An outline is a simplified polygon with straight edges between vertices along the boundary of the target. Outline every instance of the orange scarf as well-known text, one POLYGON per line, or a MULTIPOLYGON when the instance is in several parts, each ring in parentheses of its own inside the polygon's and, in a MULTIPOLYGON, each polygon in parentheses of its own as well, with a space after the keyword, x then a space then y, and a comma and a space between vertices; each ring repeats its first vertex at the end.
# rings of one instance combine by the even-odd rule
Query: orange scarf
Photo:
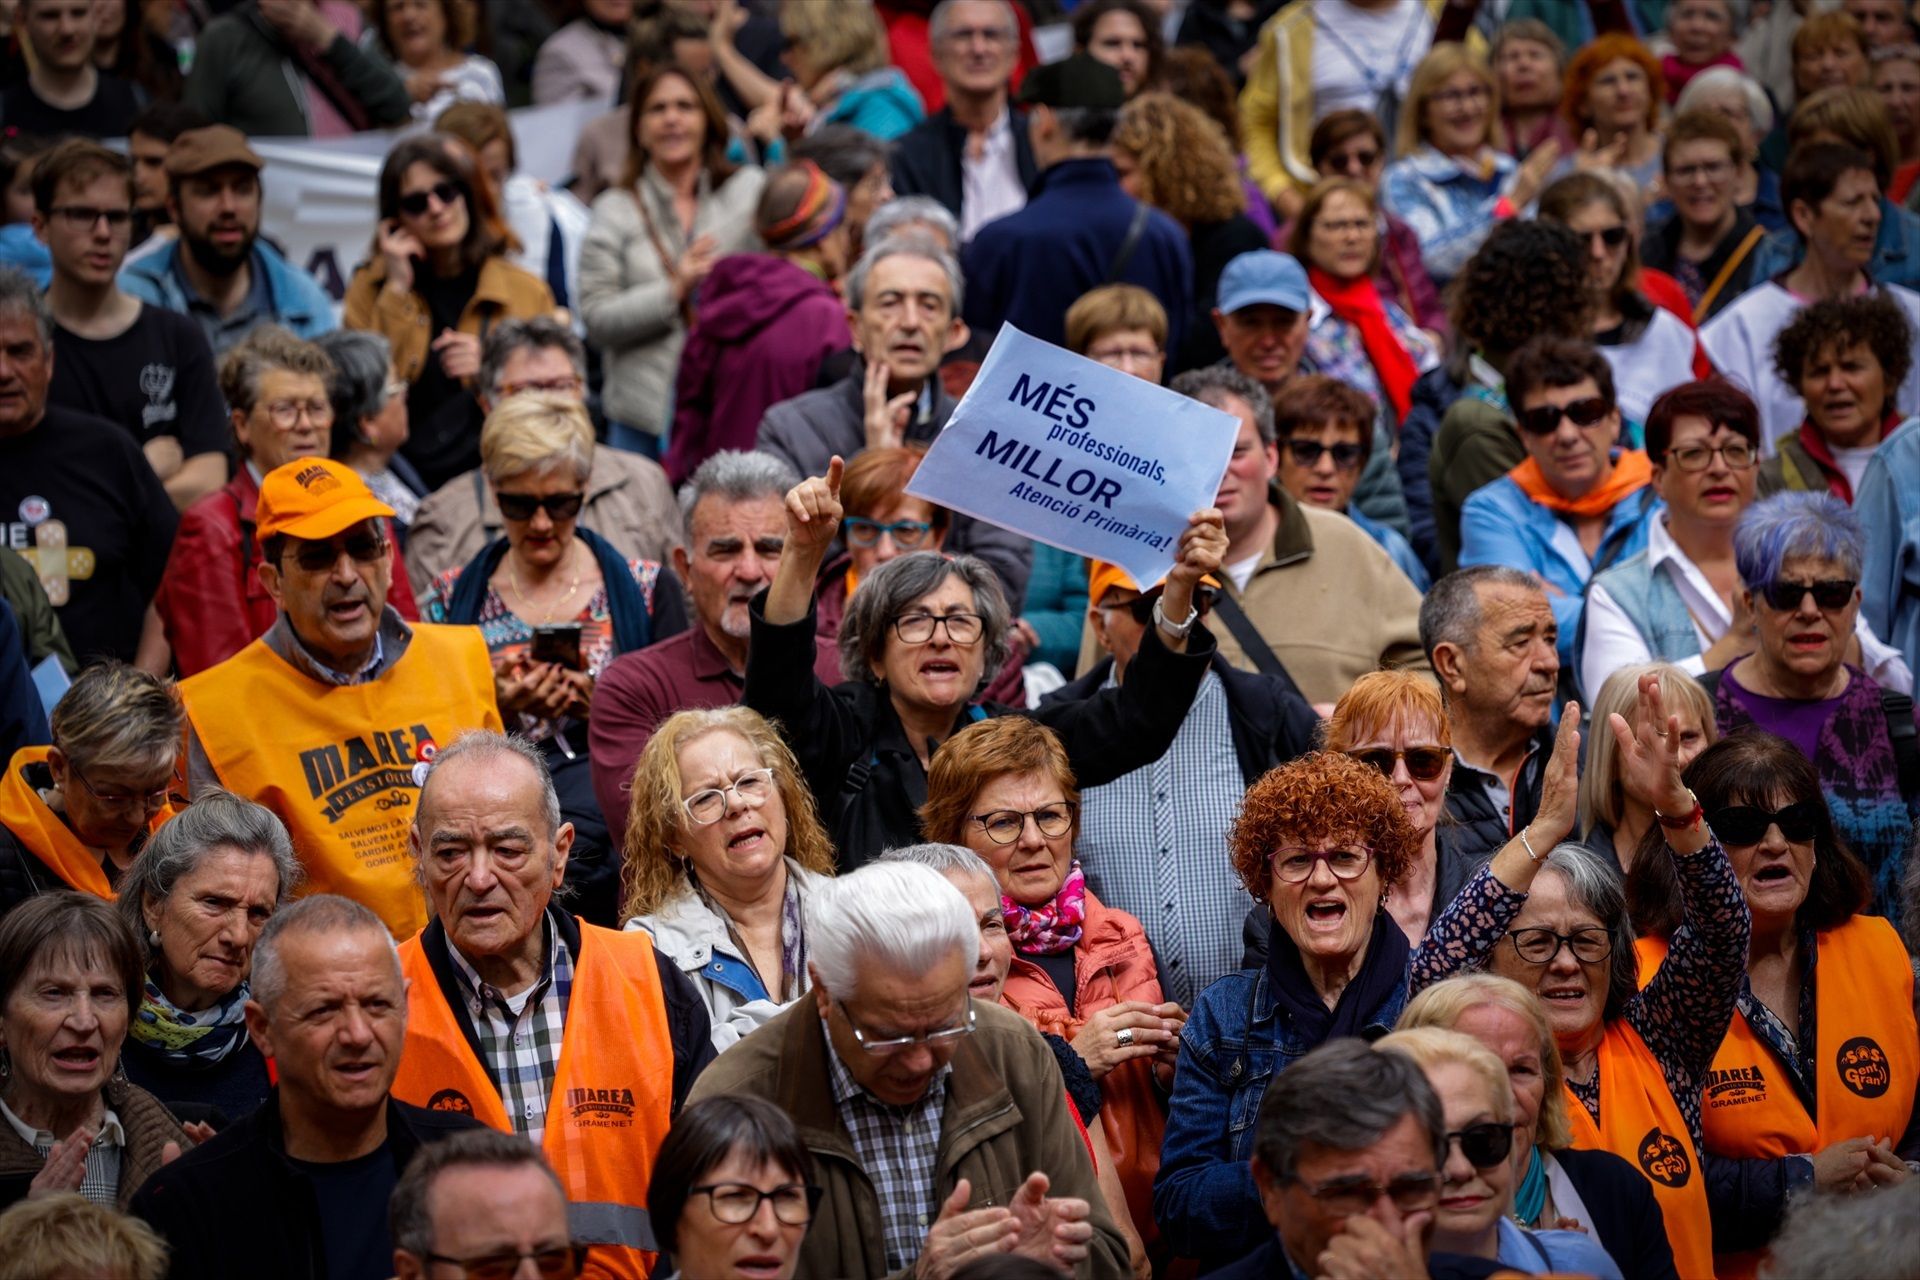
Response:
POLYGON ((1624 450, 1616 457, 1610 478, 1581 497, 1570 500, 1552 488, 1537 463, 1530 456, 1507 474, 1532 501, 1550 510, 1578 518, 1603 517, 1620 502, 1651 483, 1651 463, 1647 453, 1639 450, 1624 450))

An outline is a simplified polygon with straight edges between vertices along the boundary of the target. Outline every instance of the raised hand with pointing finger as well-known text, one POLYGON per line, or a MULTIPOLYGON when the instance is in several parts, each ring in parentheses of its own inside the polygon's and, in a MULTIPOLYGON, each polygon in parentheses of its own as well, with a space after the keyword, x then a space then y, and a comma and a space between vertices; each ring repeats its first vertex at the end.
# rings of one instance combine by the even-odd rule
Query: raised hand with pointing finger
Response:
POLYGON ((843 514, 839 491, 845 463, 837 453, 832 457, 825 475, 806 479, 789 491, 784 500, 787 528, 783 552, 766 600, 764 615, 770 623, 785 624, 800 620, 809 612, 815 580, 820 564, 838 534, 843 514))

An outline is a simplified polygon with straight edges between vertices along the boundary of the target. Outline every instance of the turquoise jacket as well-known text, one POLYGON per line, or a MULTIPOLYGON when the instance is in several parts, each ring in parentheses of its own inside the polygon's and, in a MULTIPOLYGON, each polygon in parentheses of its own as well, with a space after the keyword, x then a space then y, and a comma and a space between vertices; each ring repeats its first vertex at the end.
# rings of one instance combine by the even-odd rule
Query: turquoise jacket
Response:
POLYGON ((1863 615, 1875 634, 1899 650, 1912 670, 1920 671, 1920 583, 1920 459, 1920 430, 1896 431, 1874 452, 1854 499, 1853 507, 1868 535, 1862 577, 1863 615))
MULTIPOLYGON (((251 259, 252 269, 263 276, 271 303, 271 319, 302 339, 313 339, 339 327, 334 301, 311 275, 289 263, 265 240, 256 240, 251 259)), ((174 266, 182 244, 177 238, 166 246, 125 264, 118 279, 120 289, 148 303, 184 314, 190 308, 182 277, 174 266)))
POLYGON ((918 94, 897 67, 888 66, 860 76, 834 100, 825 115, 825 122, 846 124, 862 129, 882 141, 890 141, 908 132, 925 117, 925 110, 918 94))

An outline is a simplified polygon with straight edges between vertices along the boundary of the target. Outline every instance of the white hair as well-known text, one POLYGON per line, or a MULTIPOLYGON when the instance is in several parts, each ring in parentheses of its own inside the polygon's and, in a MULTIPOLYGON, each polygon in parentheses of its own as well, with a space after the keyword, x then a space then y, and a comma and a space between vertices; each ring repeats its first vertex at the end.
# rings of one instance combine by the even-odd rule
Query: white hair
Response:
POLYGON ((971 964, 977 959, 980 935, 974 913, 958 888, 933 868, 911 862, 877 862, 830 880, 811 890, 804 904, 809 958, 819 982, 834 996, 843 1000, 853 995, 862 969, 920 975, 958 952, 971 964))
POLYGON ((1744 96, 1756 139, 1772 132, 1775 120, 1774 110, 1763 88, 1750 76, 1729 66, 1716 66, 1699 73, 1690 79, 1676 99, 1676 114, 1695 109, 1704 98, 1728 89, 1736 89, 1744 96))

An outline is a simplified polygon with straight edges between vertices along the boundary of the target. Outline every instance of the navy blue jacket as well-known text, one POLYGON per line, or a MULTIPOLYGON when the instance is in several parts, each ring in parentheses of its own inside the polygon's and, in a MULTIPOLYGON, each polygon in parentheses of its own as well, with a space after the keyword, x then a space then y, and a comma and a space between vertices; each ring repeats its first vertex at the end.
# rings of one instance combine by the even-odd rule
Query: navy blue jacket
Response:
POLYGON ((11 605, 0 599, 0 750, 5 750, 8 761, 22 747, 45 745, 52 743, 47 714, 32 678, 21 629, 11 605))

